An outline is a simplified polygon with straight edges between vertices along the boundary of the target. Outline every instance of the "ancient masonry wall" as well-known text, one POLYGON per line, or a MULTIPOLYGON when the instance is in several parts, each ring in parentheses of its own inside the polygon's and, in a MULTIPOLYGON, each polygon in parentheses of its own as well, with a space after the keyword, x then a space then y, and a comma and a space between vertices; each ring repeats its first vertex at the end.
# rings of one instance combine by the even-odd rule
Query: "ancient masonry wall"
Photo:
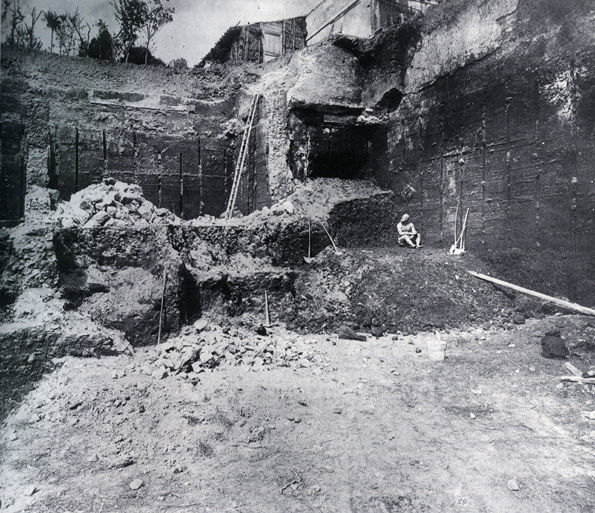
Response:
POLYGON ((588 21, 593 15, 593 7, 584 1, 569 6, 565 2, 529 0, 498 0, 490 3, 467 2, 454 18, 423 35, 407 71, 405 98, 389 119, 387 167, 377 175, 380 184, 394 190, 398 202, 396 215, 407 210, 425 233, 426 241, 446 243, 453 240, 456 212, 459 225, 464 212, 470 208, 467 247, 473 250, 517 248, 540 250, 564 250, 569 255, 584 255, 592 251, 595 232, 594 136, 595 100, 595 47, 588 21))
POLYGON ((235 134, 226 129, 226 122, 233 117, 235 98, 222 84, 222 76, 205 77, 191 72, 174 73, 171 69, 106 63, 89 59, 70 58, 44 53, 30 55, 3 49, 0 100, 2 108, 2 148, 0 220, 22 217, 23 211, 23 192, 28 185, 48 186, 60 190, 62 199, 106 175, 142 186, 146 197, 155 203, 187 218, 195 217, 202 213, 217 215, 223 210, 232 172, 235 134))

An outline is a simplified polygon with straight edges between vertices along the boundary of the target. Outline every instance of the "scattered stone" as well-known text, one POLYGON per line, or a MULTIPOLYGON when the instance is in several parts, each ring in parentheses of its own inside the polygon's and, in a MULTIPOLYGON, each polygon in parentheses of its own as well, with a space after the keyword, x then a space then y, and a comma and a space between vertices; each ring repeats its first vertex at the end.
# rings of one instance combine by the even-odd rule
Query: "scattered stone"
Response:
POLYGON ((131 490, 135 491, 139 489, 144 486, 144 484, 143 480, 139 479, 135 479, 129 483, 129 486, 131 490))
POLYGON ((295 207, 291 201, 287 200, 288 201, 283 202, 281 206, 287 214, 292 215, 295 213, 295 207))
POLYGON ((366 341, 367 339, 365 335, 362 335, 356 332, 351 328, 347 326, 343 326, 343 327, 339 329, 338 334, 339 338, 343 339, 361 341, 366 341))
POLYGON ((194 323, 193 327, 199 332, 204 331, 207 326, 208 326, 208 322, 206 319, 202 318, 200 319, 194 323))
POLYGON ((161 368, 156 369, 152 372, 152 376, 156 379, 163 379, 168 375, 168 371, 165 367, 161 367, 161 368))
POLYGON ((519 491, 520 489, 518 482, 514 479, 510 479, 507 483, 507 488, 511 491, 519 491))
POLYGON ((371 333, 374 337, 378 337, 378 338, 383 336, 385 332, 384 328, 380 326, 375 326, 371 328, 371 333))
POLYGON ((135 459, 131 456, 123 456, 116 460, 115 460, 111 466, 113 468, 126 468, 136 463, 135 459))
POLYGON ((590 420, 595 420, 595 410, 591 411, 583 411, 582 414, 585 419, 590 420))
POLYGON ((27 488, 26 495, 31 496, 32 496, 40 490, 35 486, 31 486, 27 488))
POLYGON ((416 354, 417 352, 418 354, 422 352, 422 349, 420 348, 416 348, 415 350, 416 354))
POLYGON ((569 353, 564 340, 560 337, 560 332, 557 330, 548 332, 541 340, 541 345, 542 349, 541 353, 543 357, 553 359, 563 359, 568 357, 569 353))
POLYGON ((267 336, 268 334, 267 329, 262 325, 256 329, 256 333, 259 335, 263 336, 267 336))
POLYGON ((517 312, 518 313, 513 314, 512 318, 512 322, 515 324, 520 325, 525 324, 525 318, 522 314, 517 312))
POLYGON ((333 411, 333 413, 338 415, 342 414, 342 408, 338 407, 335 407, 333 411))
POLYGON ((259 426, 252 431, 249 437, 249 442, 258 442, 263 440, 264 438, 265 432, 265 428, 261 426, 259 426))
POLYGON ((93 454, 89 456, 86 461, 91 463, 92 462, 97 462, 99 459, 97 455, 98 454, 93 454))
POLYGON ((81 400, 79 400, 72 403, 68 406, 70 410, 74 410, 81 406, 83 403, 83 401, 81 400))

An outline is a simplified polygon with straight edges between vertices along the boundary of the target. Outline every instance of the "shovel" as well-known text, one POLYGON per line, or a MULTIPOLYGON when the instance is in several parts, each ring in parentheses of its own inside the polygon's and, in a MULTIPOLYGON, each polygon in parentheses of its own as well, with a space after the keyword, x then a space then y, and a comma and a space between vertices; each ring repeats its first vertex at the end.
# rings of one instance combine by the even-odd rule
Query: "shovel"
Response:
POLYGON ((310 264, 315 260, 311 257, 311 221, 312 220, 308 219, 308 230, 309 228, 308 235, 308 257, 304 256, 303 259, 305 263, 310 264))
POLYGON ((328 237, 333 247, 334 251, 337 256, 341 256, 343 253, 338 249, 333 240, 330 234, 326 228, 322 223, 320 223, 328 237))
POLYGON ((449 254, 458 255, 465 253, 465 235, 467 226, 467 222, 470 209, 468 207, 464 218, 461 232, 459 236, 455 241, 455 244, 450 248, 449 254))

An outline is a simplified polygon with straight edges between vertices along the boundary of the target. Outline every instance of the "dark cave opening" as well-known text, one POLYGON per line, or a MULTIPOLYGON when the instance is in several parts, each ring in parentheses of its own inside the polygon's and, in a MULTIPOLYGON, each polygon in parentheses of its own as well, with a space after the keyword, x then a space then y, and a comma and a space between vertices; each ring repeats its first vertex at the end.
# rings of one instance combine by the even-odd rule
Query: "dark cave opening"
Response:
POLYGON ((377 160, 377 141, 379 132, 386 133, 385 127, 358 124, 358 114, 351 111, 330 113, 312 109, 303 109, 292 113, 289 125, 292 134, 289 155, 289 164, 295 177, 299 179, 314 178, 328 178, 357 179, 370 178, 374 173, 373 169, 377 160))
POLYGON ((333 177, 347 179, 362 178, 362 170, 368 158, 368 141, 367 136, 359 127, 351 126, 343 126, 336 124, 324 124, 317 127, 310 139, 308 166, 309 176, 313 178, 322 177, 333 177))

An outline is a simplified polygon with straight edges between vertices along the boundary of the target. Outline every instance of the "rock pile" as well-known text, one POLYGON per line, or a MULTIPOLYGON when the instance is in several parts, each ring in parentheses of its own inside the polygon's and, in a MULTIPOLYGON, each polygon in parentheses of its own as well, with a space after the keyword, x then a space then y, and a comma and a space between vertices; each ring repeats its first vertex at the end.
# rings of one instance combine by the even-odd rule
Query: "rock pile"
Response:
POLYGON ((236 329, 231 330, 219 327, 207 328, 205 321, 200 320, 193 326, 188 326, 182 330, 181 334, 156 347, 156 352, 151 373, 163 377, 170 373, 199 373, 222 366, 234 366, 245 365, 256 369, 270 366, 283 367, 310 367, 317 359, 317 355, 306 346, 298 346, 298 342, 288 334, 279 332, 273 336, 261 335, 244 329, 242 334, 236 329))
POLYGON ((80 227, 89 228, 104 227, 147 226, 151 224, 180 224, 180 219, 168 210, 163 208, 158 208, 149 201, 144 198, 141 187, 137 185, 123 183, 111 178, 105 178, 102 183, 92 185, 74 194, 68 202, 61 203, 58 208, 58 217, 63 228, 80 227))

